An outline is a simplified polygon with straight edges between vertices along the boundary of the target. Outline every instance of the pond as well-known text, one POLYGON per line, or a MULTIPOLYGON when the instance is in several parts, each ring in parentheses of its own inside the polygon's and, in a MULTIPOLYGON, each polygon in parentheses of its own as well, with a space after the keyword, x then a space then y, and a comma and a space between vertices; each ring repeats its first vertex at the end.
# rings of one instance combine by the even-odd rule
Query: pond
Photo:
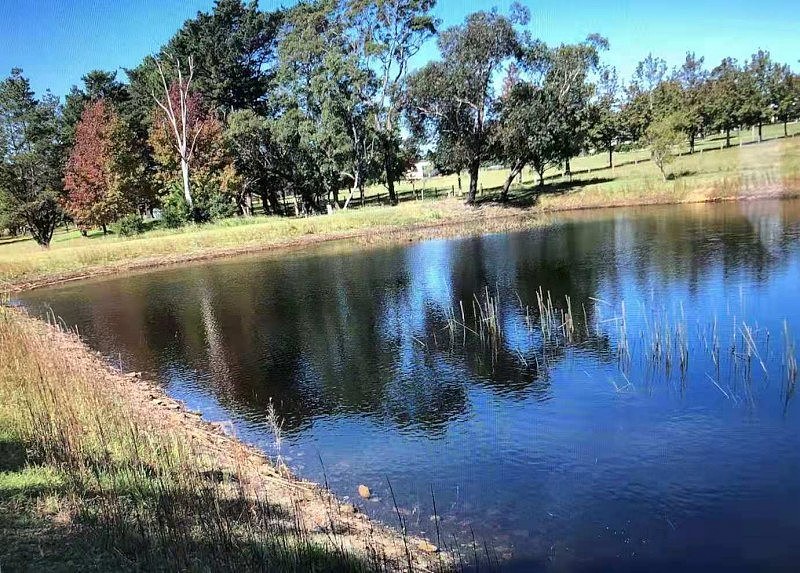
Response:
POLYGON ((143 371, 209 420, 231 420, 237 435, 275 456, 279 454, 298 475, 323 483, 387 524, 398 524, 392 494, 408 528, 438 542, 463 545, 470 560, 473 533, 481 560, 500 558, 504 570, 638 569, 670 570, 794 568, 800 557, 800 414, 795 400, 794 335, 800 340, 800 201, 784 201, 622 209, 560 215, 548 224, 522 232, 364 248, 327 247, 226 260, 42 289, 21 295, 21 302, 37 313, 53 312, 122 369, 143 371), (280 452, 266 416, 272 403, 284 425, 280 452), (373 500, 358 499, 358 484, 372 488, 373 500))

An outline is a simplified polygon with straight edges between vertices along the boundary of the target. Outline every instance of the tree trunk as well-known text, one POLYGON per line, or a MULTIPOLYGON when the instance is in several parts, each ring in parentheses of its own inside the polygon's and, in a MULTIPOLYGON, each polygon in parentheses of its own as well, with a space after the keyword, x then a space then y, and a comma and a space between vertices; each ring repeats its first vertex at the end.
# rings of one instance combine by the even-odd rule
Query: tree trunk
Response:
POLYGON ((478 181, 480 164, 480 160, 475 160, 470 163, 468 170, 469 176, 469 186, 468 195, 466 203, 469 204, 474 204, 476 199, 478 187, 478 181))
POLYGON ((181 160, 181 167, 185 200, 190 210, 193 210, 194 208, 190 187, 189 170, 189 165, 187 160, 183 158, 181 160))
POLYGON ((760 144, 763 140, 762 135, 762 124, 760 121, 758 124, 758 141, 760 144))
POLYGON ((784 121, 783 124, 784 137, 788 137, 787 121, 784 121))
POLYGON ((690 147, 690 154, 693 154, 695 150, 695 142, 696 136, 694 132, 693 131, 690 135, 690 141, 689 139, 690 147))
POLYGON ((265 216, 270 214, 269 204, 269 200, 268 191, 262 188, 259 192, 259 194, 262 204, 262 209, 265 216))
POLYGON ((459 194, 461 194, 463 190, 462 186, 462 182, 461 171, 460 168, 458 172, 457 171, 457 176, 458 184, 459 194))
POLYGON ((542 170, 537 170, 537 172, 539 176, 539 180, 538 185, 540 189, 544 187, 544 168, 540 169, 542 170))
POLYGON ((609 168, 613 168, 614 167, 613 160, 613 145, 608 147, 608 152, 609 168))
POLYGON ((108 234, 107 226, 105 222, 104 222, 102 223, 101 224, 101 228, 103 232, 104 236, 108 234))
POLYGON ((508 202, 508 194, 513 181, 517 176, 520 172, 522 168, 521 166, 516 166, 511 169, 510 173, 505 182, 501 193, 500 200, 502 202, 508 202))
POLYGON ((390 205, 397 205, 398 202, 394 184, 395 180, 395 175, 393 169, 393 153, 391 149, 391 143, 386 143, 384 147, 384 168, 390 205))
POLYGON ((730 135, 731 131, 730 128, 727 128, 726 131, 726 142, 725 147, 730 147, 730 135))

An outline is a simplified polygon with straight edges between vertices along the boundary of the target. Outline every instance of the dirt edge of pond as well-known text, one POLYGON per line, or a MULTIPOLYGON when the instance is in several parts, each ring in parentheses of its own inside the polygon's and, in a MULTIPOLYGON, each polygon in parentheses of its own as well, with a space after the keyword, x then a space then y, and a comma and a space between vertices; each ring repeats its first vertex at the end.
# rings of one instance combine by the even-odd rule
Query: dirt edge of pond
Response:
POLYGON ((453 556, 425 539, 404 534, 396 529, 370 519, 360 508, 369 500, 361 499, 358 491, 352 492, 351 501, 340 499, 323 487, 295 476, 287 468, 278 466, 260 450, 243 442, 236 437, 229 422, 209 422, 202 419, 202 414, 189 410, 183 403, 168 396, 157 383, 138 372, 121 372, 99 353, 89 348, 77 335, 30 316, 23 309, 6 308, 24 329, 45 338, 54 353, 67 353, 71 360, 82 363, 96 373, 102 388, 117 400, 134 419, 146 421, 148 431, 158 431, 191 445, 191 451, 209 462, 211 473, 235 476, 254 496, 267 498, 284 506, 288 513, 294 515, 300 528, 323 544, 333 544, 333 549, 349 551, 356 555, 380 555, 390 570, 427 572, 450 570, 455 562, 453 556))
POLYGON ((160 268, 266 252, 272 250, 284 252, 317 245, 355 240, 360 246, 409 242, 517 230, 535 226, 544 216, 567 212, 637 207, 679 205, 726 202, 746 202, 758 200, 786 200, 800 197, 800 188, 787 188, 783 185, 774 185, 748 194, 746 189, 735 195, 718 194, 714 188, 693 190, 685 197, 678 197, 673 194, 657 194, 645 200, 640 197, 633 199, 573 205, 561 205, 555 208, 545 207, 524 208, 491 204, 460 212, 453 218, 442 221, 418 223, 402 227, 390 226, 375 226, 348 232, 323 233, 255 244, 251 243, 235 247, 210 247, 200 251, 119 261, 106 265, 98 265, 74 271, 46 275, 32 279, 15 281, 0 286, 0 292, 15 293, 76 281, 119 274, 144 272, 160 268))

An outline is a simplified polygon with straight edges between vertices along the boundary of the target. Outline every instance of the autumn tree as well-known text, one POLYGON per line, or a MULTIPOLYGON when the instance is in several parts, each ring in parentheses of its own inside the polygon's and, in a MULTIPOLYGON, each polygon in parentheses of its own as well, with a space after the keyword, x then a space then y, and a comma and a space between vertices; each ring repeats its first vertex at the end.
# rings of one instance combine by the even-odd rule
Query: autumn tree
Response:
POLYGON ((129 101, 129 95, 127 86, 117 80, 117 73, 101 70, 93 70, 82 76, 83 87, 73 85, 66 97, 63 110, 64 140, 66 145, 72 146, 74 142, 76 127, 80 120, 87 104, 103 99, 110 105, 118 109, 129 101))
POLYGON ((191 89, 194 76, 194 59, 190 56, 187 60, 188 73, 184 74, 179 60, 175 60, 175 72, 177 79, 168 86, 166 70, 161 61, 155 60, 161 81, 162 92, 157 96, 154 89, 152 96, 160 111, 154 126, 155 137, 168 134, 168 139, 177 156, 180 167, 184 198, 190 212, 194 212, 194 201, 192 195, 190 169, 194 165, 195 156, 199 143, 212 140, 220 134, 220 123, 204 108, 201 95, 191 89))
POLYGON ((67 161, 65 172, 65 209, 77 224, 84 229, 98 225, 106 233, 108 224, 133 210, 132 184, 136 181, 131 172, 130 159, 126 156, 124 127, 114 109, 105 99, 101 98, 86 105, 75 130, 75 142, 67 161))
POLYGON ((208 187, 213 183, 219 184, 218 175, 226 160, 222 137, 223 125, 205 106, 202 96, 196 91, 187 90, 187 82, 180 79, 168 87, 168 95, 163 103, 153 110, 154 117, 151 122, 149 141, 154 160, 159 169, 157 175, 163 193, 179 180, 188 214, 197 222, 208 219, 207 206, 197 204, 195 190, 205 195, 212 194, 216 191, 208 187), (195 189, 196 184, 201 187, 195 189))

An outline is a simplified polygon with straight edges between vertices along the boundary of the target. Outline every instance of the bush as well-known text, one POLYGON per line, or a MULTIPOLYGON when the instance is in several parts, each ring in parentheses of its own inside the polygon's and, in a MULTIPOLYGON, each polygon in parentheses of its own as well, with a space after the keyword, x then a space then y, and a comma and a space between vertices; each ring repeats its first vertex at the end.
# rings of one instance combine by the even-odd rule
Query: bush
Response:
POLYGON ((215 181, 205 181, 201 180, 194 185, 192 189, 194 207, 190 211, 184 197, 182 186, 177 184, 173 185, 170 192, 163 200, 161 221, 163 226, 170 228, 178 228, 190 221, 200 224, 220 219, 231 217, 236 214, 236 206, 231 195, 221 192, 215 181))
POLYGON ((141 218, 138 214, 129 214, 124 216, 118 221, 117 227, 117 233, 122 236, 132 236, 140 234, 144 232, 144 224, 141 218))
POLYGON ((190 213, 188 207, 184 198, 182 188, 174 186, 163 202, 161 219, 162 225, 168 228, 178 228, 182 226, 190 220, 190 213))
POLYGON ((195 222, 202 223, 230 217, 236 214, 236 206, 232 197, 221 190, 218 181, 213 179, 202 179, 197 182, 193 190, 195 207, 193 213, 193 218, 195 222))

